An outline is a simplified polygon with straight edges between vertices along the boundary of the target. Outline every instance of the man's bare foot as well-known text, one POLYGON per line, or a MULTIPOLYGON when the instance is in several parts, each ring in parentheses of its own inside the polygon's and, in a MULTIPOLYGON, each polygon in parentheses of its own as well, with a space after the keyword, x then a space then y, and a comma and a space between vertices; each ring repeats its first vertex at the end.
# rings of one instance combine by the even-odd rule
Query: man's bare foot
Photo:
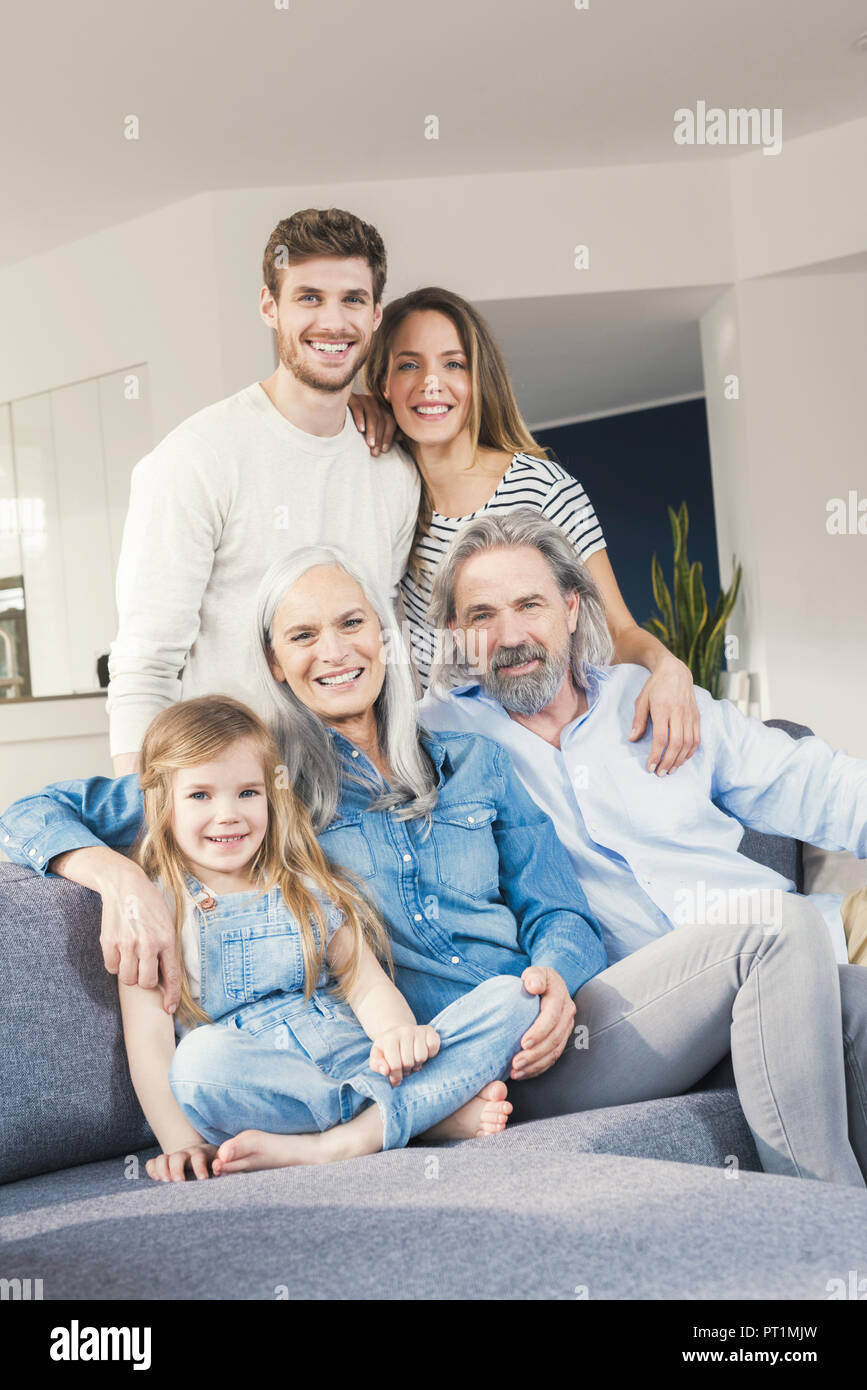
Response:
POLYGON ((372 1103, 349 1121, 322 1133, 298 1135, 271 1133, 253 1129, 246 1130, 221 1144, 212 1162, 213 1176, 279 1167, 328 1163, 379 1152, 382 1146, 382 1124, 378 1107, 372 1103))
POLYGON ((511 1102, 506 1100, 507 1088, 504 1082, 497 1080, 485 1085, 479 1094, 455 1112, 419 1136, 422 1140, 466 1139, 501 1132, 505 1129, 508 1117, 513 1108, 511 1102))

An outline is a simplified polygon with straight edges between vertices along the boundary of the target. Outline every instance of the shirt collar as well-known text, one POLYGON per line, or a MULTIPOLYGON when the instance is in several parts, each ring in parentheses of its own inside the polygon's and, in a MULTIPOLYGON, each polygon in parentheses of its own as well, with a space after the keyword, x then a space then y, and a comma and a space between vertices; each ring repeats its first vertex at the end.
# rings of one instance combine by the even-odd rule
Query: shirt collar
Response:
MULTIPOLYGON (((437 772, 438 788, 443 787, 444 779, 442 768, 447 752, 446 746, 424 729, 420 728, 419 733, 434 763, 437 772)), ((337 730, 331 726, 326 726, 338 751, 338 755, 343 758, 351 758, 355 745, 337 730)))

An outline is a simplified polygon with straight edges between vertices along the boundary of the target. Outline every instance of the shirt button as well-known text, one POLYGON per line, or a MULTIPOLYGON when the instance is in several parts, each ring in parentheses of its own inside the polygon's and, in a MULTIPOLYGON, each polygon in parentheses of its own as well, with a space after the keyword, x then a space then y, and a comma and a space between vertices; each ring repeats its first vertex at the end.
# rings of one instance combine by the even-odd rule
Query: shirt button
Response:
POLYGON ((452 957, 451 958, 451 963, 456 964, 460 963, 460 959, 459 956, 454 956, 452 957))
POLYGON ((29 851, 30 856, 36 858, 37 856, 37 852, 34 848, 29 851))
POLYGON ((414 915, 414 920, 418 922, 422 920, 422 914, 418 913, 417 913, 415 914, 414 915))
POLYGON ((352 758, 357 758, 359 755, 359 750, 355 749, 353 749, 351 753, 352 758))
POLYGON ((412 855, 406 852, 403 856, 403 862, 412 862, 412 855))
POLYGON ((476 819, 472 816, 468 816, 468 823, 470 824, 474 824, 476 819))
POLYGON ((9 843, 10 839, 10 835, 8 834, 7 833, 4 837, 4 843, 9 843))

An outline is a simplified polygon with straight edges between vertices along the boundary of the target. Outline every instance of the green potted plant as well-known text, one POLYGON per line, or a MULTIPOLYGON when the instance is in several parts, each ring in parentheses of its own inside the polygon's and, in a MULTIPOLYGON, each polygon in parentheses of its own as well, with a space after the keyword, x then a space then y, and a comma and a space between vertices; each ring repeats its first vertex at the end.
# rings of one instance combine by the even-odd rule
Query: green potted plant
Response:
POLYGON ((741 564, 735 564, 732 582, 728 590, 720 592, 712 616, 709 610, 700 561, 689 564, 687 553, 688 515, 686 503, 682 502, 678 513, 668 506, 674 549, 673 578, 674 599, 673 603, 657 554, 653 554, 652 569, 653 593, 659 616, 650 618, 642 625, 688 666, 696 684, 706 688, 714 698, 718 697, 725 637, 725 628, 737 598, 742 572, 741 564))

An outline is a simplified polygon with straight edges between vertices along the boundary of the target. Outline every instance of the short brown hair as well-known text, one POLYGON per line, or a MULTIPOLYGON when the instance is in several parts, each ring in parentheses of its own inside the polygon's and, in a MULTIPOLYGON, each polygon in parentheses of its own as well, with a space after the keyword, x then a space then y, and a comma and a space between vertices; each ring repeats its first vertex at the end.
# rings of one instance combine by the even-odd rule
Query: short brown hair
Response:
POLYGON ((278 302, 282 277, 279 272, 286 267, 317 256, 329 256, 342 259, 359 257, 367 261, 372 273, 374 303, 381 302, 386 280, 387 262, 383 240, 376 228, 349 212, 338 208, 322 209, 309 208, 294 213, 277 224, 268 241, 263 258, 263 280, 274 299, 278 302))

